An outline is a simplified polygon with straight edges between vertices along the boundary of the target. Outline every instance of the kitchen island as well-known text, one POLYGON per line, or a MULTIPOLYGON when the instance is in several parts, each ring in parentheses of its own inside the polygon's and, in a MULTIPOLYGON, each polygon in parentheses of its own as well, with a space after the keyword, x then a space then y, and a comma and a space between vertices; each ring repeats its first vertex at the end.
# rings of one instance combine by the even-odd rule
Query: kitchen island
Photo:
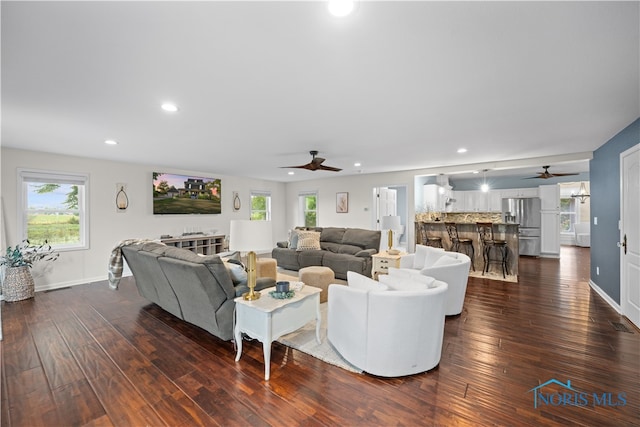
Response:
MULTIPOLYGON (((507 263, 509 275, 518 276, 519 244, 519 224, 499 222, 493 222, 494 238, 498 240, 505 240, 507 245, 508 257, 507 263)), ((416 244, 426 244, 426 237, 440 237, 444 248, 449 252, 452 248, 452 244, 446 229, 444 221, 416 221, 415 225, 416 229, 416 244)), ((482 249, 482 245, 479 239, 476 222, 456 222, 459 238, 467 238, 473 240, 474 256, 473 263, 476 271, 481 272, 484 266, 484 262, 482 249)), ((490 271, 500 271, 500 266, 491 262, 490 267, 490 271)))

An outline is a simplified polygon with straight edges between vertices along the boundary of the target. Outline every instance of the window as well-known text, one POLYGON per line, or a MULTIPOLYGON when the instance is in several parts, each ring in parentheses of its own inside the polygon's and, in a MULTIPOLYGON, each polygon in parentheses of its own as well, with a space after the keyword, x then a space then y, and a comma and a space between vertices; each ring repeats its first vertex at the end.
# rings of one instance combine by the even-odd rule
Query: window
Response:
POLYGON ((574 225, 577 221, 577 207, 575 198, 567 197, 561 197, 560 202, 560 232, 573 232, 574 228, 574 225))
POLYGON ((251 220, 262 220, 267 221, 271 219, 271 196, 270 192, 251 191, 251 220))
POLYGON ((301 217, 304 221, 304 227, 317 227, 317 192, 309 192, 307 193, 299 193, 299 209, 301 217))
POLYGON ((19 169, 18 174, 18 199, 19 235, 20 239, 27 239, 33 244, 40 244, 46 241, 57 250, 88 249, 88 209, 87 205, 89 176, 82 174, 70 174, 54 172, 26 170, 19 169))

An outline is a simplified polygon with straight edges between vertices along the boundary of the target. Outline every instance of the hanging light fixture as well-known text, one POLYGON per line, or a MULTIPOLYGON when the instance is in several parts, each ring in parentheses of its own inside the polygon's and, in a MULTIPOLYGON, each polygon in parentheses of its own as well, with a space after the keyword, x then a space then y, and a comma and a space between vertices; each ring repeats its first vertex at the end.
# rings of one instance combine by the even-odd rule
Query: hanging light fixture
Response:
POLYGON ((486 181, 486 173, 488 170, 489 169, 484 169, 483 172, 483 182, 480 188, 482 192, 488 192, 490 188, 486 181))
POLYGON ((586 199, 590 197, 586 188, 585 182, 581 182, 579 191, 577 194, 573 194, 572 192, 571 197, 573 198, 577 198, 579 199, 581 204, 585 203, 586 199))

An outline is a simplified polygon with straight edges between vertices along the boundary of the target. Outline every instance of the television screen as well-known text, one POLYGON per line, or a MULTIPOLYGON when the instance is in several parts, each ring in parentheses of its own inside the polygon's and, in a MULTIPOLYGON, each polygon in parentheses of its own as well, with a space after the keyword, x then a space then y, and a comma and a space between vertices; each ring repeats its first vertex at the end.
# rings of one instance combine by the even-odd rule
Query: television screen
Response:
POLYGON ((188 176, 154 172, 153 177, 153 214, 221 214, 221 179, 188 176))

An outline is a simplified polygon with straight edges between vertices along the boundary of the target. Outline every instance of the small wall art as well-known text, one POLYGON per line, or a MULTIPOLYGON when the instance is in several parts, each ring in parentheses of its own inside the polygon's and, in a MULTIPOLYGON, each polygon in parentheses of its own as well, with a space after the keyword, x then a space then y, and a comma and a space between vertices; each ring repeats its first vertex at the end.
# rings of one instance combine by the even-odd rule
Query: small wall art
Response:
POLYGON ((235 192, 234 190, 232 200, 233 198, 233 210, 235 211, 239 211, 241 208, 241 201, 238 192, 235 192))
POLYGON ((339 213, 348 213, 348 192, 338 192, 336 195, 336 212, 339 213))
POLYGON ((127 188, 127 183, 116 183, 116 194, 115 198, 116 204, 116 211, 121 213, 126 212, 129 205, 129 201, 126 188, 127 188))

